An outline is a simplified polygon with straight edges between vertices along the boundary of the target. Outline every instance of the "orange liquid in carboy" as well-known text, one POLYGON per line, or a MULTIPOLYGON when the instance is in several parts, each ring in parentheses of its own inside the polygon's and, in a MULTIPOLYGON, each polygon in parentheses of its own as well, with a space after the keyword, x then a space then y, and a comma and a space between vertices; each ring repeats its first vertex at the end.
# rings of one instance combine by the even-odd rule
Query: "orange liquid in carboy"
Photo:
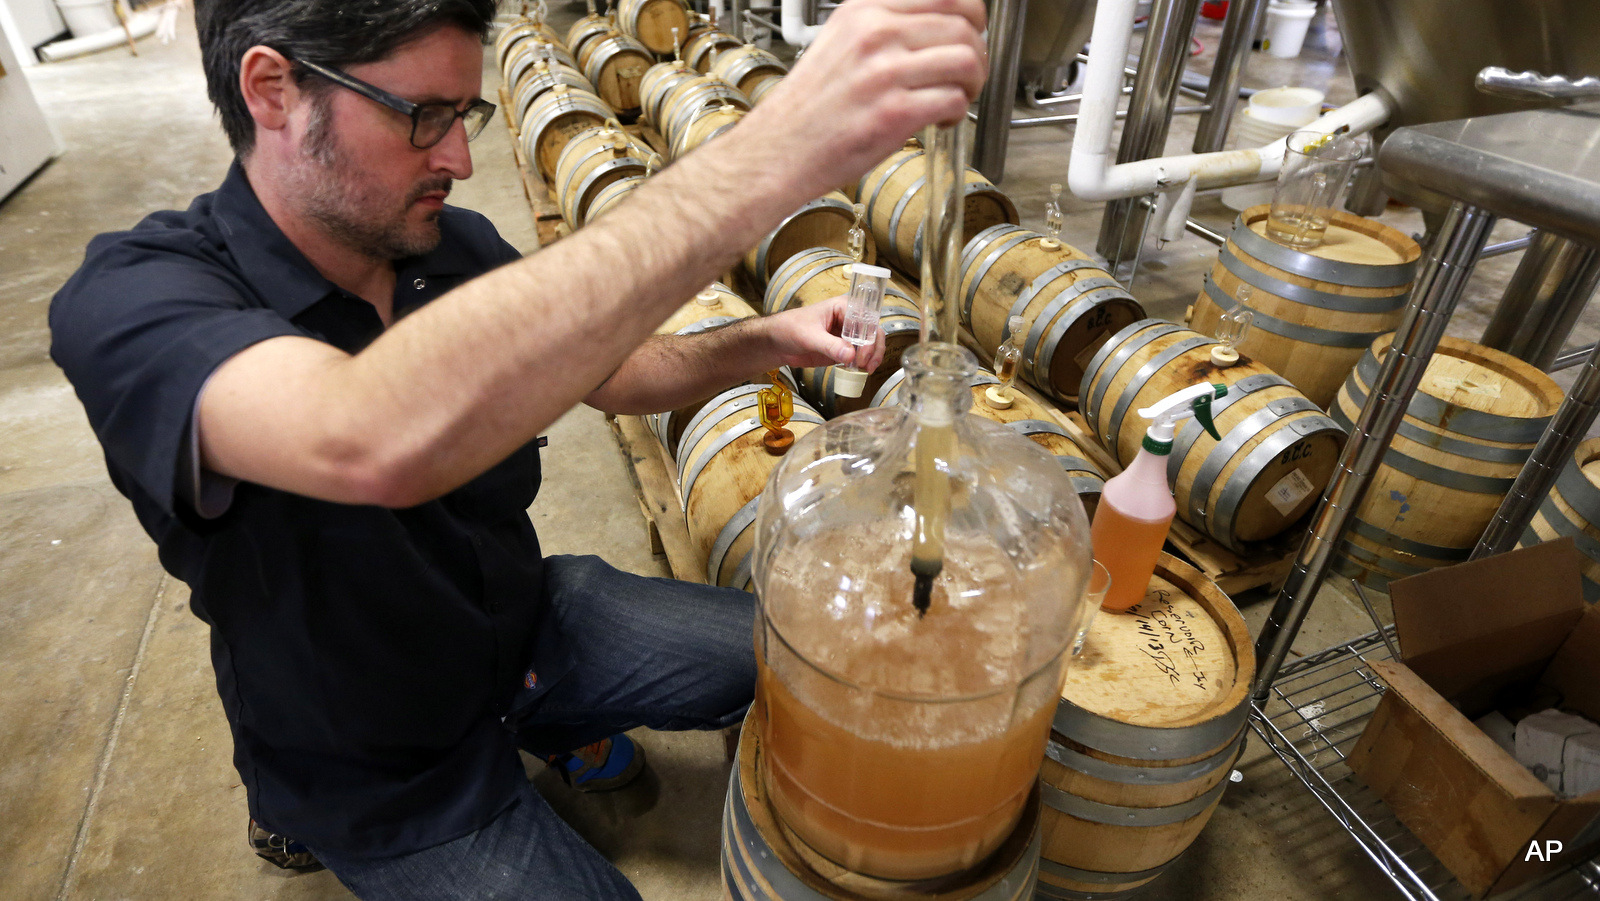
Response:
POLYGON ((1112 583, 1101 605, 1102 610, 1118 612, 1128 609, 1142 602, 1171 524, 1171 517, 1153 521, 1134 518, 1117 509, 1107 498, 1102 497, 1097 506, 1092 526, 1091 535, 1094 558, 1108 569, 1112 583))
POLYGON ((853 871, 887 879, 928 879, 972 868, 994 852, 1016 826, 1037 776, 1053 704, 991 738, 934 747, 909 747, 861 736, 833 724, 798 700, 761 662, 757 702, 767 705, 761 773, 776 813, 812 850, 853 871))

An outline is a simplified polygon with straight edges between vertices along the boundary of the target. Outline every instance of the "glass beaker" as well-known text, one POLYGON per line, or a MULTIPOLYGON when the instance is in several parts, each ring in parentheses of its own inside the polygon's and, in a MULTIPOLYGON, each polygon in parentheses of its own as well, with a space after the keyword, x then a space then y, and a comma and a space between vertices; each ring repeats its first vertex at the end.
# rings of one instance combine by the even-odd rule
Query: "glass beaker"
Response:
POLYGON ((1355 163, 1362 154, 1362 145, 1357 139, 1344 135, 1332 135, 1299 130, 1286 138, 1285 159, 1274 191, 1266 228, 1267 237, 1279 243, 1300 249, 1311 249, 1322 245, 1334 203, 1343 191, 1355 163))
POLYGON ((1095 616, 1111 586, 1111 575, 1109 569, 1097 560, 1093 559, 1089 579, 1084 590, 1084 603, 1080 608, 1071 648, 1071 654, 1074 658, 1081 653, 1095 616))

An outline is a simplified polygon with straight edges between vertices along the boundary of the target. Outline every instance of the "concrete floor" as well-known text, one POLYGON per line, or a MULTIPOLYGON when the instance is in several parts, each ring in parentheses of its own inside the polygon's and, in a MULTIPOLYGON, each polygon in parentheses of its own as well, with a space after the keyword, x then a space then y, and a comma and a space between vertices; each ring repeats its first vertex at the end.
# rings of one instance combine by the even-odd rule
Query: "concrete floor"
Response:
MULTIPOLYGON (((0 444, 0 749, 0 898, 349 898, 330 874, 286 874, 259 861, 244 848, 245 796, 230 762, 229 735, 213 687, 204 626, 187 611, 187 588, 164 575, 125 501, 111 487, 80 406, 47 354, 46 305, 97 232, 128 227, 150 210, 180 207, 219 183, 231 156, 204 93, 192 25, 186 21, 175 44, 141 41, 137 59, 120 49, 25 71, 67 151, 0 206, 0 414, 7 440, 0 444)), ((1395 893, 1326 814, 1257 743, 1252 742, 1235 784, 1194 848, 1145 895, 1176 900, 1387 898, 1395 893)), ((718 896, 718 821, 728 772, 719 735, 649 735, 655 776, 633 790, 606 797, 577 797, 537 775, 541 788, 652 900, 718 896)), ((667 574, 663 559, 652 558, 624 460, 600 414, 580 408, 552 428, 543 492, 531 512, 549 553, 594 552, 636 573, 667 574)), ((486 213, 513 244, 530 253, 537 247, 505 132, 495 125, 475 145, 477 176, 459 186, 453 201, 486 213)), ((1017 199, 1027 224, 1040 228, 1048 183, 1063 180, 1070 131, 1038 127, 1014 132, 1005 188, 1017 199)), ((1134 292, 1154 316, 1180 317, 1216 250, 1192 238, 1147 255, 1134 292)), ((1300 61, 1251 60, 1247 85, 1298 83, 1326 89, 1335 103, 1351 94, 1330 21, 1316 28, 1300 61)), ((1365 613, 1338 591, 1325 592, 1296 648, 1313 650, 1371 629, 1365 613)), ((1488 261, 1451 333, 1477 338, 1485 304, 1514 265, 1515 258, 1488 261)), ((1066 239, 1092 249, 1099 206, 1071 202, 1066 239)), ((1214 228, 1226 228, 1232 213, 1204 195, 1195 210, 1214 228)), ((1241 597, 1246 618, 1258 628, 1271 598, 1241 597)), ((1414 212, 1385 217, 1409 232, 1420 229, 1414 212)), ((1170 146, 1186 145, 1193 124, 1179 120, 1170 146)), ((493 97, 500 78, 487 64, 485 96, 493 97)), ((1206 23, 1198 36, 1214 48, 1218 28, 1206 23)), ((1508 222, 1495 237, 1521 232, 1508 222)))

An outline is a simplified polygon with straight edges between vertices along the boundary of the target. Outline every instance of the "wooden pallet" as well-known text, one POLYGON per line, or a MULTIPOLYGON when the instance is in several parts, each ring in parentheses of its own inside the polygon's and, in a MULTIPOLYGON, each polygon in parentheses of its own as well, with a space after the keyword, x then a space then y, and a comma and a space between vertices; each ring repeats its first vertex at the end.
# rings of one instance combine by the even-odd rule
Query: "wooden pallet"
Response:
POLYGON ((503 84, 499 90, 500 106, 506 121, 521 182, 534 219, 539 247, 546 247, 566 234, 570 233, 563 216, 550 188, 524 154, 519 128, 508 92, 503 84))
POLYGON ((630 465, 653 553, 665 556, 675 578, 685 581, 706 583, 706 559, 690 537, 675 475, 677 470, 665 449, 642 417, 607 414, 607 418, 630 465))
MULTIPOLYGON (((507 89, 503 84, 499 90, 500 105, 506 121, 521 182, 535 221, 537 235, 540 247, 545 247, 573 231, 565 220, 553 188, 543 178, 526 157, 522 144, 520 131, 507 89)), ((667 158, 667 142, 655 129, 642 124, 623 125, 623 130, 644 143, 661 155, 663 159, 667 158)))

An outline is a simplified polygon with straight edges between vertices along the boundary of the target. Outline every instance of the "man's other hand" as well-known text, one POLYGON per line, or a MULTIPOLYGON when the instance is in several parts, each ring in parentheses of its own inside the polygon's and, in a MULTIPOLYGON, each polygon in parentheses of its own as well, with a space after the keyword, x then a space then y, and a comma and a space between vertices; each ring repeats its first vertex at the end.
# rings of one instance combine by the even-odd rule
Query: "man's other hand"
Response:
POLYGON ((885 355, 885 339, 882 329, 876 329, 873 342, 857 347, 841 337, 847 302, 846 297, 836 297, 824 302, 786 311, 749 322, 765 330, 773 354, 781 364, 797 367, 814 367, 840 364, 868 372, 875 370, 882 362, 885 355))

